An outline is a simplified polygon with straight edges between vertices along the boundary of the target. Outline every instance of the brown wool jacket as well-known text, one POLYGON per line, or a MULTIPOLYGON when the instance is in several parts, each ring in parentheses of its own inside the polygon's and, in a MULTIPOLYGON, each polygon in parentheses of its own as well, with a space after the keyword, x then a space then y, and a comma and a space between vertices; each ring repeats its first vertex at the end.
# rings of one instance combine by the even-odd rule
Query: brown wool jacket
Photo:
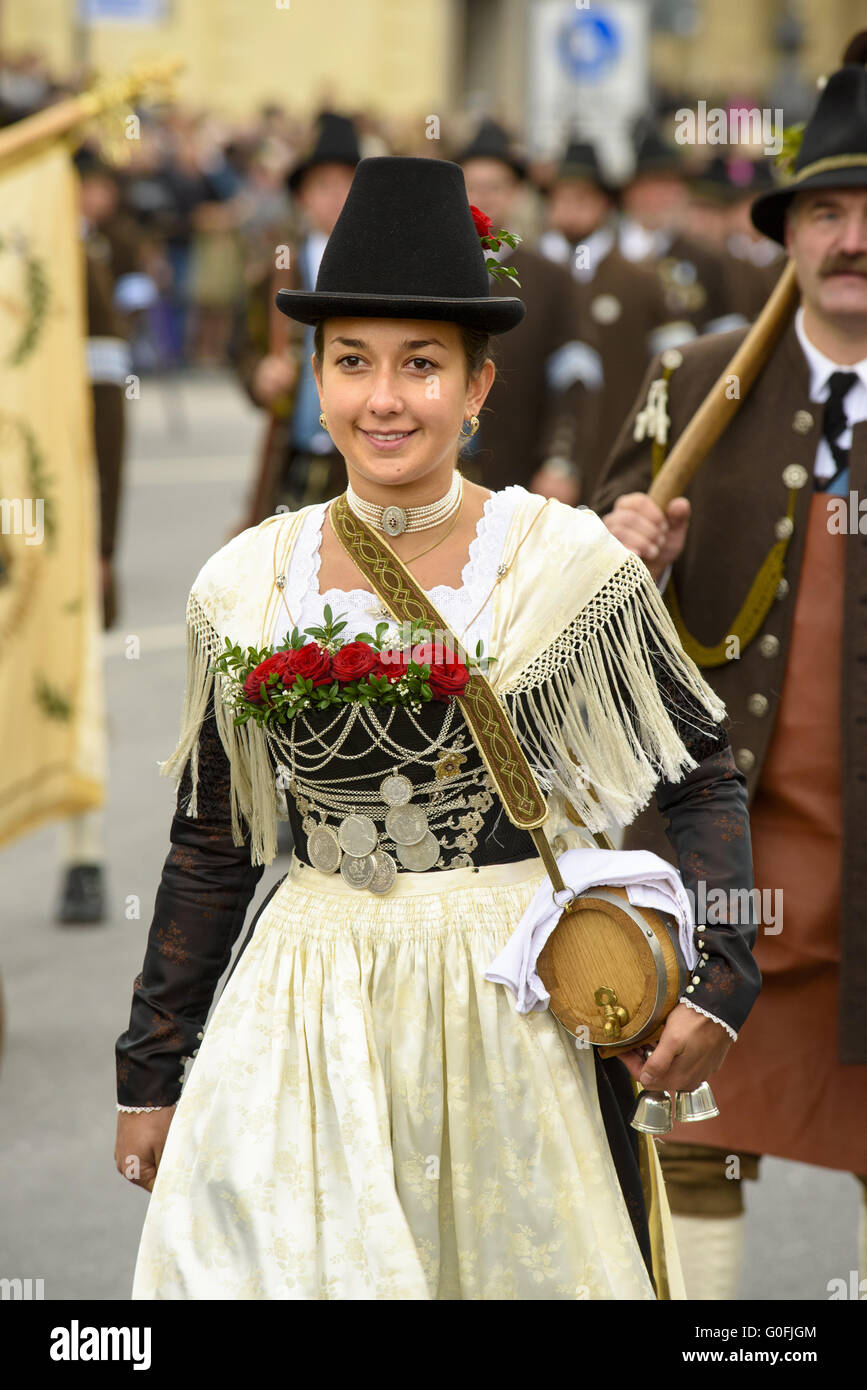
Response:
MULTIPOLYGON (((685 546, 672 572, 686 627, 699 641, 712 646, 727 634, 769 549, 776 543, 775 525, 786 513, 790 490, 782 473, 796 463, 806 476, 795 492, 794 527, 785 557, 785 580, 754 640, 741 648, 740 658, 702 671, 728 707, 730 740, 752 798, 760 781, 783 683, 811 498, 814 461, 821 430, 822 409, 810 401, 808 367, 791 322, 752 388, 688 488, 693 511, 685 546)), ((854 532, 846 537, 844 632, 840 723, 843 789, 843 855, 840 986, 838 1036, 840 1061, 851 1064, 867 1063, 867 535, 854 532)), ((668 384, 669 449, 684 429, 747 331, 738 330, 687 343, 668 384)), ((651 477, 651 443, 634 441, 635 416, 645 403, 650 383, 663 375, 659 356, 648 370, 640 395, 617 440, 593 500, 594 509, 604 516, 622 493, 647 490, 651 477)), ((659 813, 651 807, 626 830, 625 848, 648 847, 670 859, 672 855, 659 813)), ((867 421, 854 425, 850 461, 850 489, 867 498, 867 421)))

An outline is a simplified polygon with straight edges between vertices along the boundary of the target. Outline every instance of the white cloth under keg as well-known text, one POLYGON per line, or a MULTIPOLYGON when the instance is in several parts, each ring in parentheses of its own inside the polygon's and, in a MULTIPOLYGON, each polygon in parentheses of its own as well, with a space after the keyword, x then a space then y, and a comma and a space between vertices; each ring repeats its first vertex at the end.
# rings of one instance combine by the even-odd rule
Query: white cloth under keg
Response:
MULTIPOLYGON (((629 902, 637 907, 652 908, 673 915, 678 923, 679 943, 689 970, 695 967, 697 956, 693 938, 694 924, 692 907, 679 875, 671 864, 650 851, 617 851, 582 848, 566 851, 557 861, 564 883, 577 894, 605 885, 625 887, 629 902)), ((551 879, 546 875, 504 948, 490 964, 484 975, 487 980, 507 986, 515 994, 517 1011, 523 1013, 547 1008, 551 998, 536 971, 538 957, 562 914, 563 906, 554 901, 551 879)))

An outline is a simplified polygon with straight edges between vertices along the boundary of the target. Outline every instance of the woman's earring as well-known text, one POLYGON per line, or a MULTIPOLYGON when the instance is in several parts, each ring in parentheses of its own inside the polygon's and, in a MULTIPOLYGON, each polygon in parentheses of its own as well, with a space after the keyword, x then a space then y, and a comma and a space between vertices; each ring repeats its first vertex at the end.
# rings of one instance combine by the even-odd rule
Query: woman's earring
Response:
POLYGON ((322 411, 319 416, 319 422, 320 426, 323 431, 327 431, 328 428, 324 414, 322 411))
POLYGON ((479 428, 479 419, 477 415, 470 416, 470 423, 471 427, 468 433, 464 428, 464 426, 467 422, 466 421, 462 422, 461 432, 465 438, 470 438, 474 436, 479 428))

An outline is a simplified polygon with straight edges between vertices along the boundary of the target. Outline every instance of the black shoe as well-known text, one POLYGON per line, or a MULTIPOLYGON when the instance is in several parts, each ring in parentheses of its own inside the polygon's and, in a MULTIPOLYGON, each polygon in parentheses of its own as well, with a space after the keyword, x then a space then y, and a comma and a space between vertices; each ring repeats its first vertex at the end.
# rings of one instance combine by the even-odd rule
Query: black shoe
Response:
POLYGON ((99 923, 104 921, 104 903, 103 870, 101 864, 72 864, 66 870, 56 921, 63 923, 99 923))

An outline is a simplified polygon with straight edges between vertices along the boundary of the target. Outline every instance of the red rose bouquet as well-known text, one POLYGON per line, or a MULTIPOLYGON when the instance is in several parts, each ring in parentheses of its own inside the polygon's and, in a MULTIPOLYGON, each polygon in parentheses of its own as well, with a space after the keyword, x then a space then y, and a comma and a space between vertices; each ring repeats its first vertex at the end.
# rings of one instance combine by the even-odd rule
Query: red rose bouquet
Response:
POLYGON ((341 635, 347 624, 325 607, 323 626, 307 628, 302 635, 295 627, 283 648, 243 649, 226 638, 226 649, 209 669, 223 677, 223 699, 235 708, 235 725, 253 720, 264 725, 283 724, 306 708, 324 709, 346 703, 389 705, 402 704, 417 710, 432 700, 445 702, 464 693, 472 667, 484 671, 494 658, 485 658, 479 642, 475 660, 437 640, 419 624, 408 624, 407 640, 396 646, 386 623, 378 625, 375 634, 359 633, 354 641, 344 642, 341 635))

